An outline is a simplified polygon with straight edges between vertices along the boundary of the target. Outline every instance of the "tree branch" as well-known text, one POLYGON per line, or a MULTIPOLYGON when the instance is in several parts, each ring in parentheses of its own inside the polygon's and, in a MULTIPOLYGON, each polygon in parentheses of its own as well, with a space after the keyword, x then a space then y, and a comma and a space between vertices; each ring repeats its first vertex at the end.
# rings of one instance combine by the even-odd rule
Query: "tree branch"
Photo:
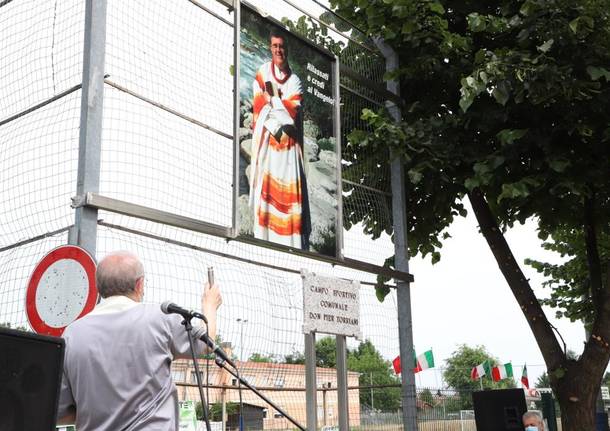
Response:
POLYGON ((564 354, 538 300, 524 275, 506 241, 491 210, 480 189, 474 188, 468 195, 479 224, 481 232, 487 241, 501 271, 520 307, 532 331, 547 365, 550 370, 559 367, 564 358, 564 354))
POLYGON ((593 301, 596 317, 600 314, 602 302, 603 302, 602 295, 604 290, 602 284, 600 257, 598 252, 595 211, 594 207, 595 203, 595 193, 591 196, 585 198, 584 205, 584 220, 583 227, 586 250, 587 261, 589 272, 591 297, 593 301))
MULTIPOLYGON (((584 207, 584 222, 583 227, 587 258, 591 294, 595 311, 594 318, 591 327, 590 336, 586 343, 582 358, 588 365, 591 373, 603 375, 604 370, 610 356, 610 279, 606 280, 606 284, 602 284, 601 264, 597 241, 597 222, 594 209, 595 201, 595 193, 591 196, 585 198, 584 207)), ((610 274, 610 262, 608 269, 610 274)))

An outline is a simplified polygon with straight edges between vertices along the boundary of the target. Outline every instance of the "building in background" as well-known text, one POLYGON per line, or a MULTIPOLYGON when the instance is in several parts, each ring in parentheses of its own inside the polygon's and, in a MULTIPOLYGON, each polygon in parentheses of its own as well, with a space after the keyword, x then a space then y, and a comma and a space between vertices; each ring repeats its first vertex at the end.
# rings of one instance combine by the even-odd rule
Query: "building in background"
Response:
MULTIPOLYGON (((235 361, 243 378, 264 394, 298 422, 304 425, 306 422, 305 365, 244 361, 235 361)), ((225 404, 227 429, 232 429, 238 414, 234 406, 239 403, 239 387, 237 379, 226 371, 216 366, 214 360, 199 359, 199 367, 203 384, 208 387, 204 392, 213 411, 219 411, 225 404)), ((290 428, 292 424, 279 412, 247 388, 242 386, 242 399, 244 407, 244 421, 251 429, 261 429, 257 424, 262 423, 262 429, 268 430, 290 428)), ((337 369, 316 367, 318 394, 317 398, 318 410, 318 426, 336 425, 338 421, 337 369)), ((179 401, 191 400, 199 401, 195 369, 191 360, 180 359, 172 363, 172 376, 178 388, 179 401)), ((360 410, 359 389, 348 390, 349 416, 349 426, 360 426, 360 410)), ((348 387, 359 387, 359 372, 348 372, 348 387)), ((231 356, 230 343, 225 343, 222 348, 231 356)))

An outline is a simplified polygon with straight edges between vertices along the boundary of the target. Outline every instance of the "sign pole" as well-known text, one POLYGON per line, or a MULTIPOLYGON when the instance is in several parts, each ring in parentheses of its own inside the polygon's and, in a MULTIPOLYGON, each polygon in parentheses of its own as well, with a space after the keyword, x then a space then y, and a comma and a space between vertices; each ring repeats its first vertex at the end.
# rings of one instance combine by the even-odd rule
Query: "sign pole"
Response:
POLYGON ((315 333, 311 332, 304 335, 305 349, 306 388, 306 406, 307 420, 306 425, 308 431, 316 431, 317 427, 317 394, 316 371, 315 333))
POLYGON ((348 431, 349 422, 348 403, 347 357, 346 336, 352 336, 362 340, 362 333, 360 327, 360 302, 359 294, 360 286, 358 282, 332 277, 325 277, 311 273, 303 269, 301 273, 303 281, 303 330, 305 337, 306 381, 307 407, 307 421, 308 431, 316 431, 317 421, 317 404, 316 395, 317 385, 315 375, 315 344, 314 333, 320 332, 336 335, 336 361, 339 431, 348 431))
POLYGON ((346 337, 343 335, 336 335, 337 376, 338 396, 338 408, 339 430, 342 431, 349 431, 349 407, 348 396, 347 365, 347 358, 346 337))

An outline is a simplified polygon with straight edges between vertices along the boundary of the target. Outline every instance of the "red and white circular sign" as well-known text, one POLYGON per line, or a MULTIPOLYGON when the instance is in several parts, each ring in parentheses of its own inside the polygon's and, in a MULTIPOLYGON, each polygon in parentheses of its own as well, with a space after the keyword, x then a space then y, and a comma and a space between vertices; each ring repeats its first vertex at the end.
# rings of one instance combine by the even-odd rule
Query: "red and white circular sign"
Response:
POLYGON ((526 397, 539 400, 541 399, 541 397, 540 393, 537 388, 531 388, 526 390, 526 397))
POLYGON ((61 336, 66 326, 75 320, 89 313, 94 307, 97 301, 97 290, 95 284, 95 274, 96 264, 92 257, 82 248, 71 245, 58 247, 47 254, 36 266, 28 283, 26 294, 26 311, 31 326, 37 333, 55 336, 61 336))

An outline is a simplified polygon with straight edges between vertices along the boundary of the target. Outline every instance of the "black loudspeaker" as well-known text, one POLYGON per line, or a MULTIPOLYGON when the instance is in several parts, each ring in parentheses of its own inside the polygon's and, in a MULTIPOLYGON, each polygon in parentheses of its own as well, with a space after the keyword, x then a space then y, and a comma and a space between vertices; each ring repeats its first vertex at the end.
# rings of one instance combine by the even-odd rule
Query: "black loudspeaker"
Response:
POLYGON ((524 392, 522 389, 502 389, 500 390, 492 390, 473 392, 473 399, 475 415, 475 419, 477 431, 523 431, 522 416, 527 410, 524 392))
POLYGON ((63 368, 64 348, 64 340, 60 338, 47 336, 4 328, 0 328, 0 431, 14 431, 35 430, 48 431, 55 430, 58 402, 63 368))

